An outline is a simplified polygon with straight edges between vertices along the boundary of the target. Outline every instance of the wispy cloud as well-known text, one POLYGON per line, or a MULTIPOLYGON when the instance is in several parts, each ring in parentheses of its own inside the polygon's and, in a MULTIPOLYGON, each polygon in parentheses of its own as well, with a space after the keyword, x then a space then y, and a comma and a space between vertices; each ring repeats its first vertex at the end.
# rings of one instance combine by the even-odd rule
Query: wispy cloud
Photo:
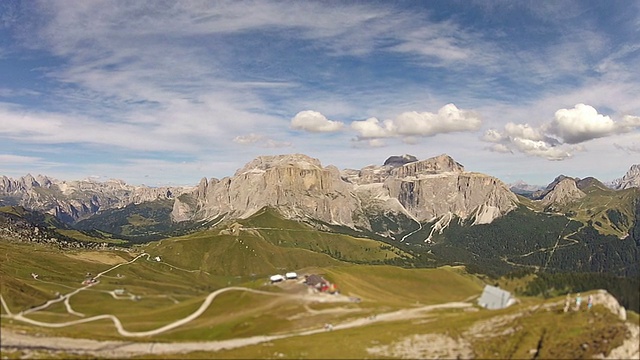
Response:
POLYGON ((260 147, 269 148, 284 148, 293 146, 290 142, 284 141, 279 141, 266 137, 266 136, 253 133, 249 133, 251 134, 238 136, 233 139, 233 141, 239 144, 246 145, 256 145, 260 147))
POLYGON ((42 161, 42 159, 37 157, 6 154, 0 154, 0 164, 7 165, 12 165, 30 163, 34 163, 42 161))

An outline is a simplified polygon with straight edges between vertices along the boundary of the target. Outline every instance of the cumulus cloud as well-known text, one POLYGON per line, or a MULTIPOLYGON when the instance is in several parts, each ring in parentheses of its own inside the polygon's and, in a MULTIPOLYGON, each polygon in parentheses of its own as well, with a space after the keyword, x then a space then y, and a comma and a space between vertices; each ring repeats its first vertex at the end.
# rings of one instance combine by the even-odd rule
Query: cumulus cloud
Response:
POLYGON ((394 126, 392 121, 388 120, 381 122, 377 118, 373 117, 363 121, 353 121, 350 128, 357 132, 359 139, 367 139, 384 138, 394 136, 394 126))
POLYGON ((545 158, 549 160, 563 160, 572 156, 570 152, 562 147, 551 146, 551 145, 543 141, 537 141, 519 138, 514 138, 512 142, 513 144, 519 151, 527 154, 545 158))
MULTIPOLYGON (((575 151, 582 150, 576 145, 595 139, 622 133, 627 133, 640 128, 640 117, 627 115, 618 121, 614 121, 611 117, 600 114, 591 106, 583 104, 577 104, 574 108, 557 110, 553 119, 537 128, 526 124, 516 124, 511 122, 506 124, 503 131, 493 129, 487 130, 481 138, 484 142, 494 143, 489 147, 490 151, 507 153, 515 151, 552 160, 563 160, 572 156, 575 151)), ((633 151, 632 148, 625 151, 633 151)))
POLYGON ((475 131, 481 126, 481 119, 473 112, 459 109, 453 104, 448 104, 439 109, 437 113, 415 111, 402 113, 395 118, 382 121, 374 117, 361 121, 352 121, 350 128, 357 133, 357 140, 372 142, 369 140, 396 137, 400 137, 404 143, 416 143, 420 137, 428 137, 445 133, 475 131))
POLYGON ((510 122, 505 125, 505 132, 507 136, 514 137, 536 141, 540 141, 544 139, 543 133, 538 129, 533 128, 528 124, 517 124, 510 122))
POLYGON ((640 128, 640 117, 638 116, 625 115, 621 121, 617 124, 618 130, 618 131, 623 133, 630 132, 636 129, 640 128))
POLYGON ((610 117, 599 114, 596 109, 588 105, 582 104, 578 104, 572 109, 560 109, 556 111, 554 119, 545 129, 551 134, 559 136, 566 143, 575 144, 610 135, 617 131, 617 127, 615 122, 610 117))
POLYGON ((298 112, 291 120, 291 127, 294 129, 319 133, 336 132, 342 130, 344 123, 327 119, 324 115, 319 112, 311 110, 298 112))
POLYGON ((479 129, 482 121, 477 115, 472 112, 458 109, 454 104, 447 104, 438 110, 436 114, 428 112, 419 113, 414 111, 400 114, 395 121, 396 132, 400 135, 410 136, 414 135, 419 136, 433 136, 440 133, 445 133, 471 131, 479 129))
POLYGON ((494 143, 498 143, 507 139, 509 138, 505 135, 494 129, 488 129, 484 134, 481 139, 484 141, 494 143))

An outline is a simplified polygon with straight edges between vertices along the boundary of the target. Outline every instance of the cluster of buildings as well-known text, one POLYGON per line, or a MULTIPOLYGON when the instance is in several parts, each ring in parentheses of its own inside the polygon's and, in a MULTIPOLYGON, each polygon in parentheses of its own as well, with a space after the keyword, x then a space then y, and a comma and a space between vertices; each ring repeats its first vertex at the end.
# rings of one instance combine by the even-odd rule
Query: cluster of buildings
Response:
MULTIPOLYGON (((309 275, 304 275, 304 284, 319 292, 323 292, 333 294, 337 294, 338 292, 337 286, 333 283, 330 282, 321 276, 316 274, 309 275)), ((287 272, 284 276, 280 274, 270 276, 270 280, 271 284, 277 283, 289 280, 298 280, 298 274, 294 272, 287 272)))

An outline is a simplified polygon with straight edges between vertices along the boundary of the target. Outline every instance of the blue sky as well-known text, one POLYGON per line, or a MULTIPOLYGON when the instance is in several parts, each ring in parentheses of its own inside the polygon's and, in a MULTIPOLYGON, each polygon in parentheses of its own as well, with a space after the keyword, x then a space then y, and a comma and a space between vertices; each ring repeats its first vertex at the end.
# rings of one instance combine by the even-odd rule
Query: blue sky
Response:
POLYGON ((640 32, 640 1, 397 1, 393 2, 293 1, 108 1, 0 1, 0 175, 44 174, 64 180, 92 177, 102 180, 116 177, 132 184, 163 185, 195 185, 201 177, 227 177, 258 155, 302 153, 343 169, 383 163, 388 156, 409 153, 421 159, 447 153, 469 170, 493 175, 508 183, 523 180, 532 184, 547 184, 560 174, 579 177, 594 176, 606 181, 622 176, 632 164, 640 163, 640 32))

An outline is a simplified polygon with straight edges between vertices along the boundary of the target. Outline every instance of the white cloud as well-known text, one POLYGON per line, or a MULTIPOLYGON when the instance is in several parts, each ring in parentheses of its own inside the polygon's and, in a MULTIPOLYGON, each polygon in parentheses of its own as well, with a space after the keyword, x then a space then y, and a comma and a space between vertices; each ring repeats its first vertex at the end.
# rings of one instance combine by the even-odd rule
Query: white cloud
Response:
POLYGON ((610 117, 599 114, 596 109, 588 105, 582 104, 578 104, 572 109, 560 109, 556 111, 554 120, 544 129, 551 134, 559 136, 565 143, 575 144, 597 138, 608 136, 616 132, 617 127, 615 123, 610 117))
POLYGON ((248 145, 255 144, 261 147, 266 148, 277 148, 290 147, 292 144, 289 142, 278 141, 259 134, 251 133, 247 135, 237 136, 232 140, 235 142, 242 145, 248 145))
POLYGON ((544 139, 544 135, 542 133, 539 129, 532 128, 529 124, 517 124, 510 122, 505 125, 505 134, 510 137, 520 138, 525 139, 536 141, 540 141, 544 139))
POLYGON ((337 121, 328 120, 324 115, 316 111, 310 110, 306 110, 298 113, 291 119, 291 127, 294 129, 312 132, 336 132, 342 130, 344 123, 337 121))
POLYGON ((564 148, 551 146, 547 143, 543 141, 536 141, 527 139, 517 138, 512 139, 512 143, 519 151, 523 153, 540 157, 545 158, 549 160, 563 160, 572 156, 572 154, 564 148))
POLYGON ((612 136, 622 133, 627 133, 640 128, 640 117, 627 115, 617 122, 607 116, 600 114, 591 106, 583 104, 577 104, 573 109, 560 109, 556 111, 554 119, 537 127, 533 127, 528 124, 518 124, 510 122, 505 125, 503 132, 493 129, 487 130, 481 140, 495 144, 488 149, 495 152, 504 152, 515 151, 552 160, 563 160, 572 156, 572 153, 582 149, 581 147, 565 145, 574 145, 599 138, 612 136))
POLYGON ((381 123, 377 118, 373 117, 363 121, 353 121, 350 128, 357 132, 358 138, 362 139, 366 139, 383 138, 394 136, 394 126, 392 120, 387 120, 381 123))
POLYGON ((487 148, 490 151, 500 153, 513 153, 513 152, 509 147, 504 144, 503 144, 495 143, 497 144, 493 144, 487 148))
POLYGON ((640 116, 637 116, 625 115, 621 121, 617 124, 618 131, 623 133, 630 132, 636 129, 640 128, 640 116))
POLYGON ((357 148, 379 148, 386 147, 387 143, 382 139, 378 138, 366 139, 357 138, 352 140, 352 147, 357 148))
POLYGON ((488 129, 484 134, 481 139, 484 141, 494 143, 499 143, 509 138, 498 131, 494 129, 488 129))
POLYGON ((408 136, 432 136, 443 133, 473 131, 478 130, 482 122, 478 115, 472 112, 458 109, 454 104, 447 104, 438 110, 437 114, 426 112, 419 113, 414 111, 400 114, 394 122, 396 134, 408 136))
POLYGON ((481 119, 473 112, 459 109, 453 104, 447 104, 439 109, 437 113, 425 112, 420 113, 415 111, 402 113, 393 120, 390 119, 382 121, 374 117, 361 121, 353 121, 350 128, 355 131, 359 140, 366 140, 396 137, 401 137, 406 144, 414 144, 418 142, 417 138, 422 137, 430 137, 440 134, 456 132, 468 132, 478 130, 481 124, 481 119))
POLYGON ((261 141, 264 140, 264 136, 252 133, 247 135, 237 136, 232 140, 235 142, 244 145, 256 143, 261 141))

